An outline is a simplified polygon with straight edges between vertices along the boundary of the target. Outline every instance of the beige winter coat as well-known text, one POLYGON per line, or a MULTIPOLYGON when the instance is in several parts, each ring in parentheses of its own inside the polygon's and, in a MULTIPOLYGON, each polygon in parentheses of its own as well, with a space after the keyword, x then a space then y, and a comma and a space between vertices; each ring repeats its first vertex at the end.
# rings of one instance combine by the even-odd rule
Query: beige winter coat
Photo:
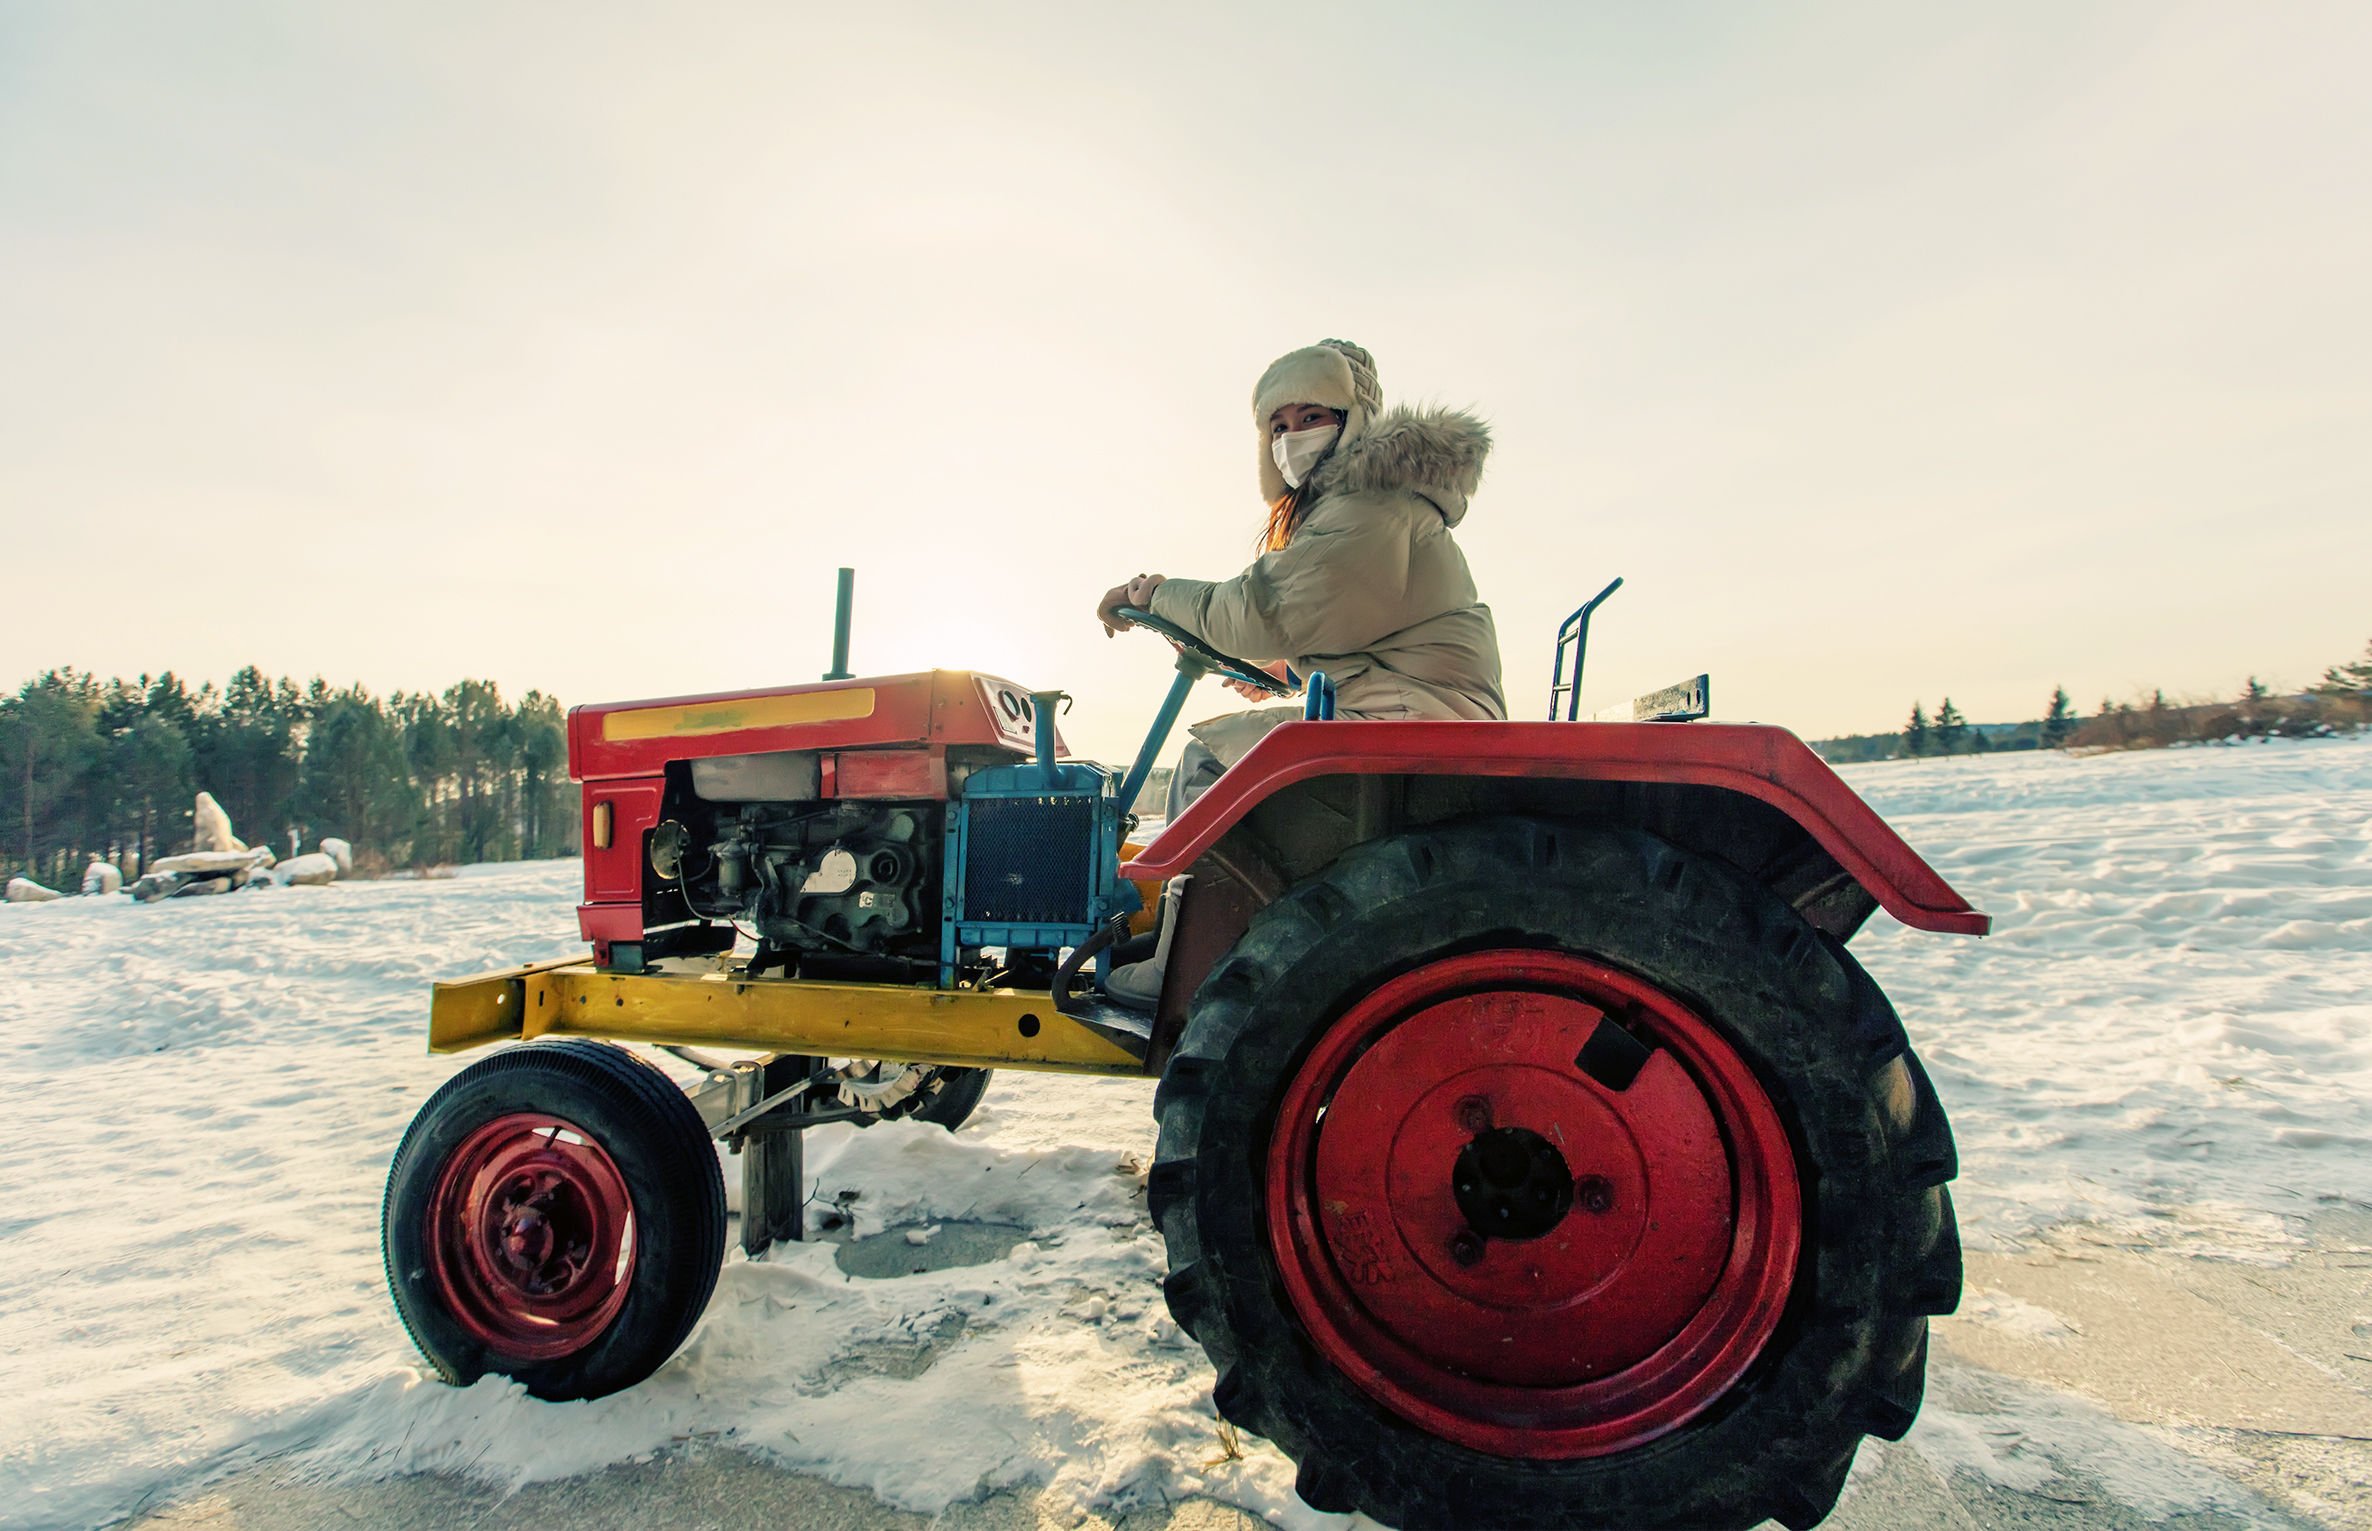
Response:
MULTIPOLYGON (((1169 578, 1152 595, 1152 612, 1197 634, 1224 653, 1263 663, 1285 658, 1299 677, 1322 670, 1336 686, 1338 716, 1371 718, 1497 719, 1506 717, 1495 628, 1451 530, 1463 520, 1491 443, 1486 425, 1464 412, 1401 408, 1383 414, 1311 472, 1313 503, 1286 548, 1263 555, 1240 575, 1222 582, 1169 578)), ((1285 713, 1242 715, 1260 721, 1240 743, 1230 736, 1245 730, 1198 725, 1195 731, 1227 763, 1285 713)))

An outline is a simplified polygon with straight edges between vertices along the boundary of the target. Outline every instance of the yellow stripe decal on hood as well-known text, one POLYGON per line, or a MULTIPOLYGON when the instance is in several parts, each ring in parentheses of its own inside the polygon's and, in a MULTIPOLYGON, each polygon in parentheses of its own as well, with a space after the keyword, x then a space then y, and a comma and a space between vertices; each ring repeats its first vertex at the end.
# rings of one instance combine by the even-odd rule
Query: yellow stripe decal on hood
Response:
POLYGON ((714 734, 855 719, 871 716, 875 709, 875 689, 861 687, 764 697, 652 707, 609 713, 603 717, 602 736, 606 742, 714 734))

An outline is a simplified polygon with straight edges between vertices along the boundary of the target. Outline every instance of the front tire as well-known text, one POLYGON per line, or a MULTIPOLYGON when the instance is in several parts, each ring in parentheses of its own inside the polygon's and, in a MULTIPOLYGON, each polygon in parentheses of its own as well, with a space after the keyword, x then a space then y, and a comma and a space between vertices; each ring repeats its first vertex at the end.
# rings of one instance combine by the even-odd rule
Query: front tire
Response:
POLYGON ((1359 848, 1264 911, 1201 988, 1156 1100, 1162 1129, 1151 1195, 1170 1252, 1169 1305, 1218 1367, 1217 1407, 1295 1458, 1305 1501, 1401 1527, 1810 1527, 1828 1514, 1863 1435, 1898 1438, 1915 1415, 1923 1385, 1927 1316, 1955 1306, 1961 1266, 1944 1183, 1955 1172, 1948 1127, 1892 1011, 1852 958, 1758 885, 1639 831, 1495 819, 1396 837, 1359 848))
POLYGON ((490 1372, 511 1377, 545 1400, 595 1398, 636 1384, 663 1365, 688 1336, 712 1293, 723 1260, 726 1214, 720 1166, 697 1111, 668 1076, 618 1047, 579 1039, 515 1047, 476 1062, 442 1086, 416 1116, 394 1158, 383 1204, 383 1250, 388 1280, 400 1316, 419 1349, 446 1381, 463 1386, 490 1372))

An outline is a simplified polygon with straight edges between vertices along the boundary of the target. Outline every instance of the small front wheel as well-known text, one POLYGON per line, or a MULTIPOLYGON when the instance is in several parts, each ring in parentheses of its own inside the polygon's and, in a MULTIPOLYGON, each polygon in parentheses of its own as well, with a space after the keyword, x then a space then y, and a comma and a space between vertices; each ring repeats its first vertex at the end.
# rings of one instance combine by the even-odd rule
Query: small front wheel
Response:
POLYGON ((696 1110, 667 1076, 616 1046, 572 1040, 518 1047, 483 1059, 443 1085, 416 1116, 395 1157, 383 1202, 383 1248, 389 1283, 400 1316, 419 1349, 447 1381, 463 1386, 490 1372, 515 1378, 539 1397, 556 1400, 597 1397, 631 1386, 662 1366, 688 1335, 713 1291, 723 1257, 726 1211, 719 1163, 696 1110))

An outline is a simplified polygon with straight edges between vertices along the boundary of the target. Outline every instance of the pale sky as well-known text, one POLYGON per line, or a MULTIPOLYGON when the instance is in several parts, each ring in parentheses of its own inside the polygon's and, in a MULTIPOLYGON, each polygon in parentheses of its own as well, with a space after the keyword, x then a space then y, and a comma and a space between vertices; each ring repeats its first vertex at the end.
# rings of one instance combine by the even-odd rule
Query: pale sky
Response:
MULTIPOLYGON (((1373 350, 1387 398, 1475 407, 1500 442, 1460 538, 1499 623, 1514 714, 1540 715, 1556 621, 1612 576, 1629 581, 1597 621, 1588 707, 1709 670, 1718 712, 1820 735, 1895 727, 1915 697, 1990 721, 2034 716, 2055 682, 2077 696, 2231 692, 2251 673, 2298 686, 2372 638, 2372 5, 2027 4, 1366 6, 116 4, 0 3, 0 684, 52 665, 221 679, 239 664, 391 690, 481 676, 583 702, 810 680, 826 665, 834 568, 858 566, 857 670, 970 667, 1077 694, 1073 745, 1125 756, 1166 683, 1168 651, 1145 634, 1106 642, 1089 613, 1102 588, 1140 570, 1220 578, 1241 567, 1258 520, 1249 389, 1272 356, 1331 335, 1373 350)), ((1208 685, 1189 717, 1235 705, 1208 685)))

